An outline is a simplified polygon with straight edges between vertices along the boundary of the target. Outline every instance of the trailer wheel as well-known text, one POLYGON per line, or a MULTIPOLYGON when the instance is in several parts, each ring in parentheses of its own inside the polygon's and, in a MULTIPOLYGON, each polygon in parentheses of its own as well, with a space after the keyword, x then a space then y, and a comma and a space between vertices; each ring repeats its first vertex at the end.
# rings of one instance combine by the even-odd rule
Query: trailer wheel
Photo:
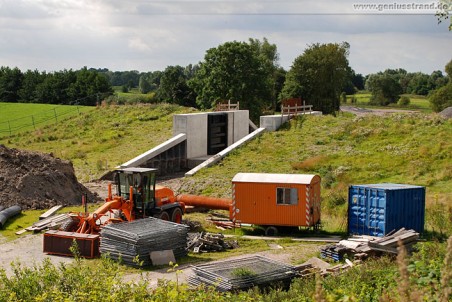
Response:
POLYGON ((70 218, 72 219, 69 219, 62 224, 59 229, 62 231, 70 232, 74 232, 78 229, 79 219, 75 218, 70 218))
POLYGON ((274 226, 269 226, 265 228, 265 235, 268 236, 276 236, 278 233, 278 229, 274 226))
POLYGON ((164 212, 161 212, 158 216, 159 219, 167 221, 170 221, 170 216, 168 212, 166 211, 162 211, 164 212))
POLYGON ((182 220, 182 212, 181 208, 177 207, 173 209, 171 213, 171 221, 176 223, 180 224, 182 220))

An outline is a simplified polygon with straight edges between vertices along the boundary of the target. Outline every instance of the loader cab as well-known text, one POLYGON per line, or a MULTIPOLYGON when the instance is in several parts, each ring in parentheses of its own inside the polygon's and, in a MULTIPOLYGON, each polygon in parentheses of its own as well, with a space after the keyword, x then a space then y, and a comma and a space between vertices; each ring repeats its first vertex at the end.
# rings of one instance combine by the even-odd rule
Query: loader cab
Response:
POLYGON ((155 207, 155 191, 156 175, 157 169, 149 168, 123 168, 115 171, 116 173, 115 179, 117 190, 117 195, 122 197, 128 201, 130 198, 130 187, 133 187, 133 195, 134 209, 137 215, 141 215, 146 216, 150 210, 155 207))

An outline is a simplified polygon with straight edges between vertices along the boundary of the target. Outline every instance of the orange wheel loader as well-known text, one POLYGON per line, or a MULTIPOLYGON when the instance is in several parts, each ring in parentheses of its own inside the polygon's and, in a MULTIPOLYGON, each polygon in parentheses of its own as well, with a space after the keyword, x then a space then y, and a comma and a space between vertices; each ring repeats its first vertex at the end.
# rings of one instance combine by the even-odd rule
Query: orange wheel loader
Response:
POLYGON ((71 245, 76 241, 80 255, 87 258, 93 258, 99 256, 99 234, 102 227, 107 224, 134 220, 149 217, 154 217, 180 224, 185 208, 184 202, 177 201, 173 191, 166 187, 156 186, 156 169, 148 168, 122 168, 115 171, 116 194, 112 195, 112 185, 109 184, 107 197, 105 203, 92 213, 88 213, 85 201, 85 213, 71 213, 71 220, 61 226, 60 230, 48 230, 44 235, 43 249, 45 253, 68 256, 72 256, 71 245))

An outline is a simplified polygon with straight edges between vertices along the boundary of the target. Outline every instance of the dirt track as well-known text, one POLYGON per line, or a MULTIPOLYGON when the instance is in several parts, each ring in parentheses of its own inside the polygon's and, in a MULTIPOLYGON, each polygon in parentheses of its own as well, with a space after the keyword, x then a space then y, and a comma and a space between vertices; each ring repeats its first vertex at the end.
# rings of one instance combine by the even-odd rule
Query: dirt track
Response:
POLYGON ((371 115, 369 114, 382 116, 382 115, 394 113, 418 113, 418 111, 409 110, 391 109, 370 109, 351 106, 341 106, 339 111, 352 113, 358 116, 371 115))

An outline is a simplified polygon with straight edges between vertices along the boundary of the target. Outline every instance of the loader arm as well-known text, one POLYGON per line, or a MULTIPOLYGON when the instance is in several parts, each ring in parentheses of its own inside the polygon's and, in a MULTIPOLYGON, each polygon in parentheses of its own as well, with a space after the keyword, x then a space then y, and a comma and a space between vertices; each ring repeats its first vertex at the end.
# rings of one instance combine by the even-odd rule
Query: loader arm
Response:
POLYGON ((109 219, 102 222, 102 217, 113 210, 121 210, 124 215, 128 221, 134 221, 133 206, 133 189, 131 186, 129 194, 130 198, 131 199, 127 200, 119 196, 115 196, 112 198, 109 197, 104 204, 95 211, 87 216, 79 216, 81 222, 79 227, 76 232, 78 233, 91 234, 95 234, 99 233, 101 226, 109 223, 111 221, 109 219))

